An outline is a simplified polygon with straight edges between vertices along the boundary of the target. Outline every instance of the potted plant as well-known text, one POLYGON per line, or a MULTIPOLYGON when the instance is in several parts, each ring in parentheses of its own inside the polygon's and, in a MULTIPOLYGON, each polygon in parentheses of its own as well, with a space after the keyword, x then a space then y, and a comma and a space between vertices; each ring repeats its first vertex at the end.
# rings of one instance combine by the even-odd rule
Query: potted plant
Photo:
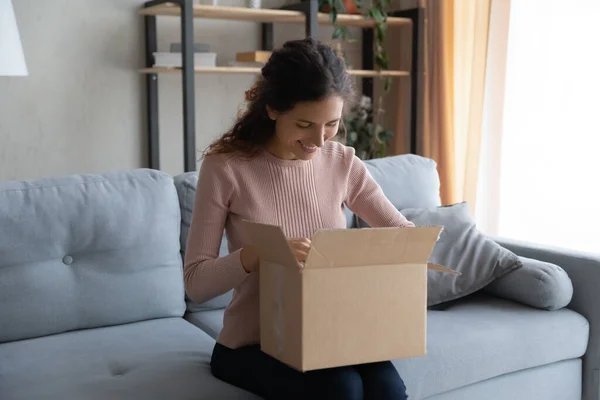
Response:
MULTIPOLYGON (((374 21, 374 63, 377 70, 386 70, 390 67, 388 54, 383 46, 386 37, 387 25, 387 10, 392 0, 372 0, 367 4, 359 0, 319 0, 320 10, 329 14, 329 19, 335 28, 332 34, 332 39, 337 41, 336 51, 343 56, 341 48, 341 40, 353 40, 347 28, 336 23, 338 14, 358 13, 374 21)), ((377 105, 374 113, 371 98, 364 96, 352 109, 345 121, 347 132, 346 144, 355 148, 357 156, 362 159, 368 159, 386 156, 388 147, 393 133, 389 130, 384 129, 379 123, 383 113, 383 96, 379 95, 377 101, 377 105)), ((391 85, 391 78, 387 76, 384 80, 384 93, 388 93, 391 85)))
MULTIPOLYGON (((345 13, 350 14, 361 14, 361 12, 358 8, 357 3, 353 0, 340 0, 345 13)), ((325 1, 321 0, 320 3, 319 11, 325 13, 330 13, 332 10, 331 1, 325 1)), ((340 12, 337 9, 336 12, 340 12)))
MULTIPOLYGON (((377 70, 385 70, 389 68, 389 57, 387 52, 383 46, 386 36, 387 26, 387 9, 391 4, 391 0, 370 0, 368 5, 359 0, 319 0, 319 7, 321 11, 329 14, 330 21, 335 27, 331 39, 338 40, 352 39, 346 27, 337 25, 337 18, 338 14, 363 14, 365 18, 373 20, 375 33, 374 38, 374 54, 375 58, 374 62, 377 70)), ((388 93, 391 82, 391 78, 385 78, 384 91, 388 93)))
POLYGON ((373 117, 373 108, 371 98, 363 95, 360 100, 353 106, 344 120, 344 124, 346 131, 346 144, 354 148, 358 157, 364 160, 376 158, 385 157, 393 134, 390 130, 385 130, 382 126, 377 123, 373 117))

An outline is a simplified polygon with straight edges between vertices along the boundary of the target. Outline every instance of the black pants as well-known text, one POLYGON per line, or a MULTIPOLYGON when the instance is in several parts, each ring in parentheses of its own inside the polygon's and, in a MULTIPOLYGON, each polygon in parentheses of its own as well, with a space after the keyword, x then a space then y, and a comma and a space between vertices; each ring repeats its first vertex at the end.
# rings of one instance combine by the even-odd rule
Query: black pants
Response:
POLYGON ((395 368, 390 361, 312 371, 303 373, 293 369, 262 352, 258 344, 233 350, 217 343, 212 354, 211 367, 213 375, 223 381, 246 390, 269 400, 307 399, 314 400, 320 399, 335 400, 407 400, 405 385, 395 368))

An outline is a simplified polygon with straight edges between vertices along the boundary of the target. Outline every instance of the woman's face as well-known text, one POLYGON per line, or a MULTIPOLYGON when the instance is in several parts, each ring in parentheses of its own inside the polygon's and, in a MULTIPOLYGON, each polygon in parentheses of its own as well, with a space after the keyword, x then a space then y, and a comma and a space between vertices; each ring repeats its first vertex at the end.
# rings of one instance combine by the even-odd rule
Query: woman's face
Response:
POLYGON ((329 140, 337 134, 342 114, 344 102, 339 96, 331 96, 322 100, 297 103, 293 109, 283 113, 277 112, 268 108, 269 117, 276 121, 275 128, 275 138, 268 144, 267 148, 271 153, 279 158, 287 160, 310 160, 317 154, 318 148, 322 147, 325 141, 329 140))

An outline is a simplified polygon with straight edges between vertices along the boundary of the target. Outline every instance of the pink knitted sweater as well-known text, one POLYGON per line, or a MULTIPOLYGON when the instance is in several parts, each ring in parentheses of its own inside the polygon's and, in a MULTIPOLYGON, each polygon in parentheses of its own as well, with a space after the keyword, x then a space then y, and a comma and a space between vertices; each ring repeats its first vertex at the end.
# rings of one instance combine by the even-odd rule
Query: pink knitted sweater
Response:
POLYGON ((188 238, 184 272, 186 292, 193 301, 201 303, 234 289, 233 299, 225 311, 223 328, 216 341, 230 348, 259 343, 259 318, 258 273, 245 273, 240 260, 241 249, 250 244, 241 224, 243 219, 281 226, 287 237, 310 237, 318 229, 342 229, 346 227, 345 205, 372 227, 413 226, 387 199, 360 159, 354 155, 354 150, 339 143, 329 141, 323 146, 311 161, 282 160, 265 151, 253 159, 246 160, 226 155, 208 155, 201 165, 191 226, 188 238), (217 257, 224 228, 228 236, 230 255, 217 257))

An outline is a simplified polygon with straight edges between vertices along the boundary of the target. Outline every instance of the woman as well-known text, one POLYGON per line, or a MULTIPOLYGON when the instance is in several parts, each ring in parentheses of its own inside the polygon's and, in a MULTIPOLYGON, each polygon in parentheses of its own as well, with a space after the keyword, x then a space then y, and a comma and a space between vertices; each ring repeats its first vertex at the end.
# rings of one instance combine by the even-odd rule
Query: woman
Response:
POLYGON ((281 226, 297 259, 304 262, 310 247, 310 238, 317 229, 337 229, 346 227, 345 205, 373 227, 413 226, 386 198, 361 161, 354 154, 354 150, 332 140, 340 129, 344 106, 351 100, 353 89, 343 61, 329 48, 311 39, 287 42, 282 49, 274 52, 254 87, 246 93, 248 108, 231 130, 209 147, 200 170, 192 221, 188 239, 184 273, 186 292, 193 301, 201 303, 235 288, 233 298, 225 312, 223 329, 217 339, 211 362, 212 373, 219 379, 269 399, 406 399, 404 384, 391 362, 384 362, 314 371, 305 373, 298 372, 261 352, 259 342, 258 256, 249 243, 242 226, 243 219, 281 226), (231 254, 217 258, 224 228, 227 233, 231 254))

